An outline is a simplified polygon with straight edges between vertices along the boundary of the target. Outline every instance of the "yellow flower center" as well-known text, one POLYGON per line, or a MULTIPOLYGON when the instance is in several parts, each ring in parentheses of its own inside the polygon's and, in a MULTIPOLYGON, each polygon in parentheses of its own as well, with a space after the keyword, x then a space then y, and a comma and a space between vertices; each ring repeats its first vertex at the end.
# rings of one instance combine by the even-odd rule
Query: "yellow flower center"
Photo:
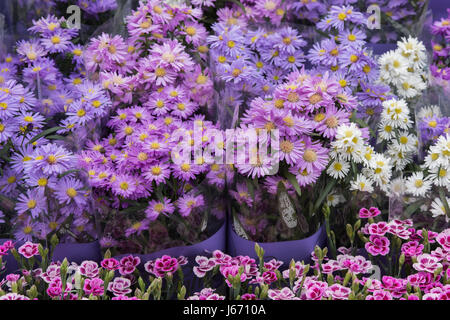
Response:
POLYGON ((55 164, 57 161, 57 159, 55 155, 49 155, 47 158, 47 162, 50 164, 55 164))
POLYGON ((77 195, 77 191, 73 188, 68 188, 66 191, 67 196, 71 197, 69 198, 73 198, 77 195))
POLYGON ((288 153, 292 152, 293 148, 294 148, 294 144, 290 141, 286 140, 283 140, 280 144, 280 148, 284 153, 288 153))
POLYGON ((38 186, 43 187, 45 187, 46 186, 48 182, 47 178, 39 178, 37 182, 38 186))
POLYGON ((35 208, 37 204, 36 200, 32 199, 28 201, 27 204, 28 209, 33 209, 35 208))
POLYGON ((190 26, 186 28, 185 27, 185 32, 190 36, 194 36, 197 32, 195 27, 190 26))
POLYGON ((61 41, 60 37, 56 36, 54 36, 51 38, 51 42, 54 44, 59 44, 61 41))
POLYGON ((305 150, 303 157, 304 160, 308 162, 313 162, 317 160, 317 156, 316 152, 312 149, 309 149, 309 148, 305 150))

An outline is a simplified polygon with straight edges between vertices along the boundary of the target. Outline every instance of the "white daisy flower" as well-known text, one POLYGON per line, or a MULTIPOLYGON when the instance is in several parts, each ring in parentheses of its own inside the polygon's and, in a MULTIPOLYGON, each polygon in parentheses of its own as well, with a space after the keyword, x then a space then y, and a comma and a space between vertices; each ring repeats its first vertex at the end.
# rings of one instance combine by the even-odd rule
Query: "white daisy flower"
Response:
POLYGON ((438 167, 431 170, 430 169, 430 174, 429 176, 432 181, 434 185, 442 187, 448 187, 450 184, 450 168, 448 167, 438 167))
POLYGON ((410 152, 417 151, 418 140, 417 137, 405 131, 400 131, 397 136, 397 139, 393 141, 393 144, 396 144, 395 148, 400 151, 405 152, 410 152))
POLYGON ((398 52, 390 51, 385 53, 379 58, 380 72, 380 80, 386 83, 394 83, 398 81, 402 81, 408 74, 409 60, 404 57, 398 52))
POLYGON ((409 76, 404 79, 403 80, 396 83, 397 91, 399 95, 399 96, 407 98, 412 98, 418 95, 425 89, 426 89, 426 85, 425 83, 419 75, 410 73, 409 76))
POLYGON ((390 186, 389 184, 389 189, 392 194, 398 197, 403 196, 406 190, 406 187, 404 179, 403 180, 402 176, 391 181, 390 186))
POLYGON ((379 186, 383 185, 387 185, 390 179, 392 173, 391 168, 390 159, 381 154, 375 154, 372 159, 369 163, 369 167, 363 169, 363 173, 367 175, 370 178, 379 186))
POLYGON ((429 106, 423 107, 417 114, 417 118, 421 119, 425 118, 438 117, 442 117, 441 111, 439 106, 435 105, 431 105, 429 106))
POLYGON ((407 178, 406 183, 406 185, 407 193, 411 194, 415 196, 425 196, 427 192, 431 189, 432 183, 429 179, 428 177, 424 177, 423 172, 419 171, 421 172, 416 172, 411 175, 411 176, 407 178))
POLYGON ((349 163, 345 161, 341 161, 337 159, 336 158, 329 166, 327 170, 327 173, 332 177, 336 179, 340 179, 346 177, 348 173, 350 167, 349 163))
POLYGON ((394 128, 407 129, 410 127, 411 121, 409 117, 409 109, 405 100, 401 99, 400 100, 392 99, 383 102, 383 110, 381 114, 382 120, 385 120, 387 124, 391 125, 394 128))
MULTIPOLYGON (((444 205, 439 197, 436 197, 431 204, 431 207, 430 212, 431 212, 433 217, 435 218, 439 216, 444 215, 446 216, 445 206, 444 205)), ((447 203, 450 203, 450 198, 448 197, 446 197, 447 203)))
POLYGON ((345 202, 345 199, 343 195, 333 192, 327 196, 326 202, 327 200, 327 205, 331 207, 334 207, 341 203, 345 202))
POLYGON ((393 127, 389 124, 387 120, 382 120, 379 122, 378 129, 378 138, 382 141, 389 141, 393 138, 395 137, 395 132, 393 127))
POLYGON ((358 191, 372 193, 374 189, 373 186, 373 180, 369 179, 362 174, 358 174, 356 178, 356 180, 350 182, 350 190, 354 191, 358 191))

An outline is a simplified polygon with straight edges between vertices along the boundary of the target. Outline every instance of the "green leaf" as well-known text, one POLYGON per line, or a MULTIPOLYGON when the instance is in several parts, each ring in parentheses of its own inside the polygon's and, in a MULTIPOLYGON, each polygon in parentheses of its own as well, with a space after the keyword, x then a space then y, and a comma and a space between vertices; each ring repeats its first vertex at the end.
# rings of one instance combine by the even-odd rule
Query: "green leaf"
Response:
POLYGON ((299 197, 301 196, 301 191, 300 187, 296 178, 292 173, 288 172, 286 172, 286 177, 288 180, 292 185, 296 191, 299 197))
POLYGON ((58 175, 58 178, 61 178, 70 174, 73 173, 79 172, 79 169, 71 169, 73 170, 69 170, 58 175))
POLYGON ((316 202, 314 206, 314 212, 316 212, 319 208, 332 189, 335 185, 337 181, 334 179, 332 179, 330 183, 327 184, 325 188, 320 195, 316 202))
POLYGON ((30 144, 36 141, 41 138, 46 136, 50 134, 58 131, 59 130, 66 129, 63 127, 55 127, 48 129, 44 131, 37 135, 29 141, 28 142, 27 144, 30 144))
POLYGON ((423 204, 423 200, 419 200, 411 204, 406 208, 405 213, 407 217, 409 217, 423 204))

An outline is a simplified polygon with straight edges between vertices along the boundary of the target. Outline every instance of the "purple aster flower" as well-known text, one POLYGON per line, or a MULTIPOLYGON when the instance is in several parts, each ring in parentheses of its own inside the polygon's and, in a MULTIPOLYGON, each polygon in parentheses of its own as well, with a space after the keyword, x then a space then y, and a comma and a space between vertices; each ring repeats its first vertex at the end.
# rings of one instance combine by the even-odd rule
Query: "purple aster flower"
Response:
POLYGON ((172 204, 170 199, 163 197, 164 198, 160 201, 156 200, 151 200, 148 205, 147 209, 145 210, 146 216, 146 217, 152 221, 156 220, 160 214, 168 215, 173 213, 175 209, 174 205, 172 204))
POLYGON ((71 43, 71 41, 70 43, 71 37, 64 32, 62 31, 58 31, 46 37, 41 40, 42 46, 50 53, 60 53, 68 51, 71 43))
POLYGON ((24 164, 26 171, 31 172, 41 169, 44 174, 59 174, 71 169, 75 160, 73 154, 64 148, 52 143, 48 143, 36 149, 32 156, 33 160, 28 161, 24 164))
POLYGON ((328 163, 328 149, 322 146, 322 144, 318 141, 314 141, 308 137, 305 137, 304 142, 304 150, 303 154, 301 158, 297 164, 298 170, 305 170, 305 169, 309 172, 316 171, 320 171, 324 169, 328 163))
POLYGON ((26 194, 22 194, 18 197, 18 201, 15 208, 19 214, 26 213, 24 212, 30 211, 32 218, 36 218, 42 213, 47 213, 47 199, 45 196, 43 191, 39 189, 29 189, 26 194))
POLYGON ((83 183, 77 179, 70 177, 64 177, 52 186, 51 184, 51 188, 55 190, 56 197, 61 204, 68 205, 74 202, 77 206, 82 207, 86 204, 86 194, 84 190, 82 190, 84 187, 83 183))
POLYGON ((185 195, 178 199, 177 204, 177 206, 179 210, 181 216, 186 217, 190 215, 191 214, 193 210, 201 208, 205 205, 203 195, 201 195, 195 196, 187 194, 189 195, 185 195))

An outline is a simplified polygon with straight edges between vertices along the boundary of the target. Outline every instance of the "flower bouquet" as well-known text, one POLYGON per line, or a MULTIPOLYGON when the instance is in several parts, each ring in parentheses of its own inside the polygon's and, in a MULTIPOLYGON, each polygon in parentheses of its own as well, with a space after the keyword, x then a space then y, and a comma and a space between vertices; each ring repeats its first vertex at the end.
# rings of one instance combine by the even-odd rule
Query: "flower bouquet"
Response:
POLYGON ((205 28, 199 23, 201 10, 184 5, 174 6, 158 1, 140 3, 138 8, 125 18, 129 38, 103 34, 91 40, 86 50, 84 58, 92 79, 96 79, 109 92, 114 108, 104 121, 104 125, 96 131, 100 133, 97 139, 89 141, 87 147, 79 155, 80 164, 89 174, 89 181, 94 190, 102 232, 101 245, 118 253, 136 252, 149 253, 171 247, 194 244, 206 239, 217 231, 223 224, 225 210, 221 195, 225 182, 225 172, 222 166, 212 164, 196 152, 210 144, 217 126, 204 118, 212 99, 212 82, 205 64, 207 49, 205 28))

